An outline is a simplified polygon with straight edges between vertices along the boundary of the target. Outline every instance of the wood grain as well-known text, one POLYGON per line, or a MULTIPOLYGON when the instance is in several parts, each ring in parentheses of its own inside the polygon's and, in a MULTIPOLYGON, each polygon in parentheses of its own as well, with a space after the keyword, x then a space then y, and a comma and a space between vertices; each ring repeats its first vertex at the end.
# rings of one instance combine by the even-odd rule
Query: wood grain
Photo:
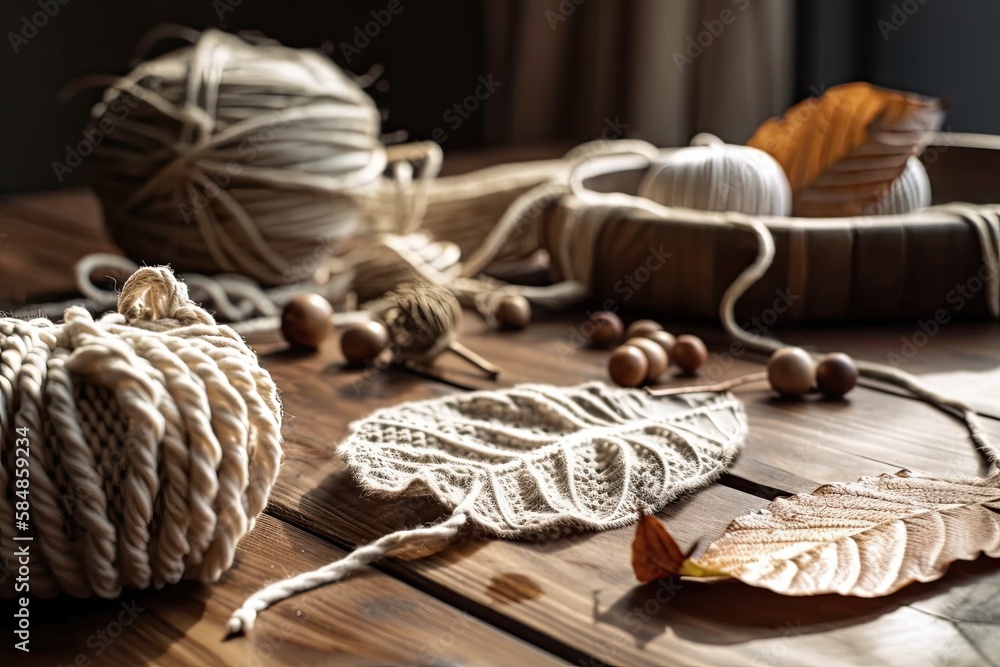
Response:
MULTIPOLYGON (((386 575, 368 569, 337 585, 286 601, 260 617, 253 632, 247 637, 223 641, 228 615, 262 584, 342 557, 343 552, 272 517, 264 516, 239 547, 236 564, 220 583, 210 586, 189 582, 160 591, 131 592, 114 601, 74 600, 31 601, 32 625, 30 661, 6 640, 0 650, 2 664, 103 665, 259 665, 510 664, 508 660, 534 664, 560 664, 552 657, 386 575)), ((11 614, 4 612, 5 626, 10 626, 11 614)))

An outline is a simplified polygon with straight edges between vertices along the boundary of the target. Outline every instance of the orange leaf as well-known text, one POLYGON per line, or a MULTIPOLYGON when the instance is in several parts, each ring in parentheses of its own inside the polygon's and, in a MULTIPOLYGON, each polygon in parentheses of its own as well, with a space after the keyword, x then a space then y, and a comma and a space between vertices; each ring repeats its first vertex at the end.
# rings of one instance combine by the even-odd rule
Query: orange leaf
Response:
POLYGON ((788 177, 793 195, 793 215, 811 217, 849 216, 879 213, 878 204, 904 170, 908 157, 918 154, 932 141, 944 118, 941 100, 877 87, 866 83, 849 83, 829 89, 820 97, 806 100, 791 108, 782 117, 765 120, 747 144, 767 152, 779 162, 788 177))
POLYGON ((679 573, 688 555, 682 551, 661 522, 652 515, 642 515, 638 523, 635 537, 632 544, 632 565, 636 578, 643 583, 673 576, 679 573))

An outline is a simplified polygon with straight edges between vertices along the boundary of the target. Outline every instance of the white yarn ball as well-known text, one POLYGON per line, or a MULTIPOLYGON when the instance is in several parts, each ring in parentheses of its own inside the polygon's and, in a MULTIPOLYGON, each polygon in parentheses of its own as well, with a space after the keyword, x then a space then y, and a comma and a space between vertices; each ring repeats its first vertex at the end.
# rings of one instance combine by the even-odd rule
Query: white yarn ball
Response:
POLYGON ((791 211, 791 189, 783 170, 776 160, 763 151, 751 147, 725 144, 710 135, 698 134, 693 141, 694 145, 676 150, 653 164, 640 185, 639 195, 666 206, 688 208, 709 211, 735 211, 750 215, 787 216, 791 211))
POLYGON ((923 165, 919 158, 912 156, 908 160, 905 168, 901 175, 894 181, 889 191, 879 202, 875 207, 878 214, 885 215, 905 214, 931 205, 931 188, 929 178, 923 165))

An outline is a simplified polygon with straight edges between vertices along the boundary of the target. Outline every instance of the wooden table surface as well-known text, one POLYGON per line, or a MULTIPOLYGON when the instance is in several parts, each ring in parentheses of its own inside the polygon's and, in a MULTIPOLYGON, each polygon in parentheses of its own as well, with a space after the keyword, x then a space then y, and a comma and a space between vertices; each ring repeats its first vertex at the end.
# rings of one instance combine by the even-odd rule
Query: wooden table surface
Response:
MULTIPOLYGON (((467 317, 461 341, 505 369, 497 383, 485 380, 454 359, 441 359, 430 378, 393 368, 373 375, 345 368, 334 338, 316 354, 290 353, 279 340, 265 336, 251 341, 283 393, 285 460, 264 517, 242 543, 233 569, 216 585, 185 584, 158 591, 131 592, 118 601, 32 601, 31 657, 15 652, 9 631, 0 650, 1 665, 342 665, 546 665, 1000 665, 1000 569, 992 558, 957 564, 937 583, 913 585, 889 597, 868 600, 834 596, 790 598, 738 584, 707 585, 672 580, 637 586, 628 559, 633 528, 532 543, 496 540, 462 542, 421 561, 384 561, 347 580, 285 601, 264 612, 251 636, 222 642, 227 614, 263 583, 326 564, 354 546, 391 531, 441 518, 442 509, 420 499, 385 504, 363 497, 334 453, 350 422, 380 407, 480 388, 541 381, 562 385, 605 379, 605 353, 575 346, 573 332, 583 321, 583 312, 541 316, 524 332, 495 334, 473 315, 467 317)), ((739 391, 747 406, 750 434, 736 462, 718 483, 669 505, 659 514, 683 547, 708 544, 735 518, 782 494, 809 491, 821 484, 906 468, 937 473, 982 474, 986 469, 958 421, 894 390, 868 384, 843 401, 782 402, 758 386, 739 391)), ((89 251, 114 251, 101 232, 99 210, 89 193, 75 192, 21 197, 0 202, 0 303, 16 304, 43 294, 72 291, 72 262, 89 251)), ((965 397, 984 413, 987 432, 1000 440, 1000 324, 952 324, 945 326, 905 362, 934 387, 965 397)), ((893 327, 777 330, 785 340, 880 361, 900 351, 919 328, 917 321, 893 327)), ((714 354, 705 371, 713 380, 762 369, 760 356, 729 356, 724 337, 716 326, 665 321, 669 329, 703 334, 714 354)))

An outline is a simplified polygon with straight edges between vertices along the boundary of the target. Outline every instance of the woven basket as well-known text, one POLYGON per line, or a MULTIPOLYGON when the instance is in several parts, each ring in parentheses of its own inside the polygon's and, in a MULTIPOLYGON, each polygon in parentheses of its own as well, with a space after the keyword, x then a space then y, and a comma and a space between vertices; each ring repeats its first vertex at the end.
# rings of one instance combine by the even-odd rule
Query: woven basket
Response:
MULTIPOLYGON (((910 320, 932 316, 943 308, 951 318, 985 317, 989 313, 980 240, 973 226, 955 215, 931 209, 903 215, 820 219, 760 218, 773 234, 776 250, 773 266, 738 303, 737 317, 751 318, 777 306, 782 320, 910 320)), ((557 241, 572 215, 612 216, 594 240, 595 253, 590 289, 596 299, 630 309, 651 311, 677 317, 716 318, 723 292, 758 253, 754 234, 721 224, 723 214, 674 208, 674 219, 667 221, 641 213, 582 205, 577 198, 568 195, 545 209, 543 242, 553 259, 553 278, 558 280, 570 272, 558 264, 557 241), (671 255, 656 271, 642 271, 652 253, 660 250, 671 255)), ((936 204, 956 202, 984 204, 1000 202, 1000 137, 945 133, 923 155, 936 204)), ((594 178, 586 184, 595 191, 637 193, 642 169, 594 178)))

